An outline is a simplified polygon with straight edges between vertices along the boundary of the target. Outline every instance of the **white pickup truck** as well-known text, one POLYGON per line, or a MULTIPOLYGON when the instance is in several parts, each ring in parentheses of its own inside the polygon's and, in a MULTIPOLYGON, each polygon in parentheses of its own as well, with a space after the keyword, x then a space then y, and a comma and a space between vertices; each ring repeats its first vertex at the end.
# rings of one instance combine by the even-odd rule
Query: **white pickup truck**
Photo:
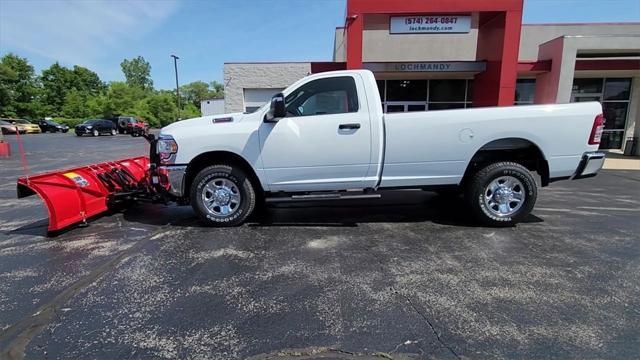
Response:
POLYGON ((156 167, 155 182, 163 184, 172 198, 182 204, 189 203, 206 224, 217 226, 231 226, 243 223, 255 208, 257 202, 338 200, 381 197, 379 190, 410 188, 464 193, 470 209, 482 223, 496 227, 516 224, 531 212, 537 198, 537 184, 532 172, 538 173, 541 186, 563 179, 577 179, 596 175, 603 165, 605 155, 597 151, 604 124, 601 106, 598 102, 567 104, 485 108, 384 114, 374 75, 366 70, 319 73, 305 77, 274 96, 270 102, 255 112, 203 117, 177 122, 163 128, 152 149, 151 158, 156 167))

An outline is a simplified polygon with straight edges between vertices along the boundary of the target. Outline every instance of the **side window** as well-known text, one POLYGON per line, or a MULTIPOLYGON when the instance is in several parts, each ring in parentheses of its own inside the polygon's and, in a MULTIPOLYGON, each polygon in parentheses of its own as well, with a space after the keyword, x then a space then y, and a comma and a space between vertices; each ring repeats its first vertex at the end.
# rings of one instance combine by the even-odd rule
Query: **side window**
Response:
POLYGON ((346 113, 351 112, 357 112, 359 107, 355 82, 352 76, 342 76, 315 80, 305 84, 290 94, 284 99, 288 117, 297 116, 305 116, 346 113))

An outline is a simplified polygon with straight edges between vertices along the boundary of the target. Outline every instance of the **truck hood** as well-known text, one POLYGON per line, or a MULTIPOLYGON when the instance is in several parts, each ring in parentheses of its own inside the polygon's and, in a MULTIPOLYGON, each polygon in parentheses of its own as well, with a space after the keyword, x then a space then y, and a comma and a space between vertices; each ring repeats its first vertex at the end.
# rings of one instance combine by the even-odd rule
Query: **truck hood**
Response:
POLYGON ((161 128, 160 136, 167 135, 175 136, 184 133, 189 133, 196 129, 201 128, 202 130, 209 129, 217 123, 235 123, 240 122, 245 115, 244 113, 231 113, 227 114, 223 114, 211 116, 206 116, 184 120, 178 121, 161 128))

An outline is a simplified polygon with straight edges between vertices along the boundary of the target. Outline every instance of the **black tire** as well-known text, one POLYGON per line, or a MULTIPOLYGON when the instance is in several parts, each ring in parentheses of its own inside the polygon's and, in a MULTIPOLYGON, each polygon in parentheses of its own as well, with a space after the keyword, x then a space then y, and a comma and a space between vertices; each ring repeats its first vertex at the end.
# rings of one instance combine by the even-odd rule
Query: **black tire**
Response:
MULTIPOLYGON (((533 176, 526 168, 519 164, 512 162, 498 162, 489 165, 476 172, 466 186, 465 197, 475 217, 481 222, 486 225, 498 227, 503 227, 512 226, 521 221, 531 212, 535 204, 537 196, 537 185, 533 176), (492 193, 488 188, 493 181, 502 177, 511 177, 521 182, 513 188, 524 195, 524 199, 519 208, 512 213, 508 211, 506 215, 496 215, 497 209, 490 209, 485 200, 485 196, 492 193), (518 189, 521 183, 522 189, 518 189)), ((508 203, 509 211, 512 204, 508 203)))
POLYGON ((78 137, 82 136, 82 134, 77 132, 75 133, 78 137))
POLYGON ((253 185, 248 177, 242 169, 229 165, 221 164, 207 167, 200 171, 193 181, 190 190, 190 201, 194 210, 201 220, 208 226, 223 227, 237 226, 243 223, 252 213, 256 205, 256 194, 253 185), (227 216, 217 215, 207 209, 204 204, 203 195, 205 187, 208 183, 218 179, 225 179, 234 184, 240 194, 240 201, 234 211, 227 216))

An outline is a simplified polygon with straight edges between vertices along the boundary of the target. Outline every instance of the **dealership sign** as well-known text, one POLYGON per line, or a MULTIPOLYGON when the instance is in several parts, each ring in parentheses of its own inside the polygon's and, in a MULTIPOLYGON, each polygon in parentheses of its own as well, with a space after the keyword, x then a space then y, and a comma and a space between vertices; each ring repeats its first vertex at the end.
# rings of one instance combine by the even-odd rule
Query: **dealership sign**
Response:
POLYGON ((394 16, 390 18, 390 34, 396 34, 419 33, 469 33, 471 25, 471 17, 468 15, 432 15, 428 16, 394 16))
POLYGON ((375 62, 363 63, 363 67, 374 72, 483 72, 486 68, 486 63, 482 61, 463 61, 461 62, 375 62))

